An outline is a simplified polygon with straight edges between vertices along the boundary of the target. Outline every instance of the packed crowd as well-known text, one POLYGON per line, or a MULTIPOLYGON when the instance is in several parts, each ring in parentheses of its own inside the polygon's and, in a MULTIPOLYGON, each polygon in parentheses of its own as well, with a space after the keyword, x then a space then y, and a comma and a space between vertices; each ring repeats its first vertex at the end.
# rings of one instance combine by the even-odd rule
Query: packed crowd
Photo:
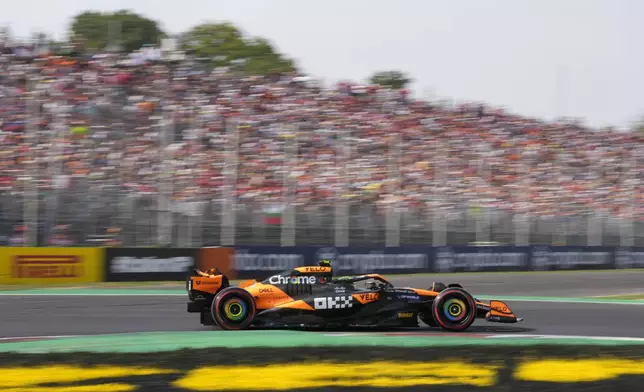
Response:
POLYGON ((194 60, 172 63, 140 61, 127 64, 107 54, 84 60, 45 56, 27 61, 6 53, 0 57, 0 191, 18 195, 30 181, 37 181, 42 192, 65 188, 82 178, 93 191, 115 186, 133 193, 155 193, 166 183, 174 201, 221 199, 236 134, 238 139, 236 196, 240 203, 279 209, 290 200, 303 210, 332 205, 342 200, 408 209, 428 218, 433 212, 449 212, 457 206, 486 207, 536 216, 568 216, 600 211, 615 217, 644 217, 642 183, 644 160, 640 137, 634 133, 587 129, 573 123, 550 123, 475 104, 448 106, 414 100, 404 91, 394 91, 375 86, 344 83, 329 89, 302 75, 240 76, 223 69, 210 70, 194 60), (290 185, 297 189, 292 199, 288 197, 290 185))

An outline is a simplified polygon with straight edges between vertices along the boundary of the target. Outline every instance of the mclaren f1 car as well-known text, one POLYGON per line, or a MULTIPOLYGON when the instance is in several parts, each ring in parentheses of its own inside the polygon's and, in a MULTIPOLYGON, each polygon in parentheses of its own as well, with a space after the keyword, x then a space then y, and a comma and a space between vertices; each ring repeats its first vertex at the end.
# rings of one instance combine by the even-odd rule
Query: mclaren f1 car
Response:
POLYGON ((396 287, 379 274, 370 274, 334 278, 331 265, 301 266, 273 275, 263 280, 248 280, 232 286, 228 278, 218 270, 202 271, 195 269, 186 280, 188 295, 187 312, 200 314, 200 320, 202 325, 217 325, 224 330, 238 330, 252 328, 325 328, 378 327, 384 328, 419 327, 419 320, 431 327, 438 327, 446 331, 458 332, 467 330, 476 319, 484 319, 489 322, 514 323, 523 320, 516 317, 507 304, 493 299, 487 303, 477 299, 460 285, 435 282, 427 289, 396 287))

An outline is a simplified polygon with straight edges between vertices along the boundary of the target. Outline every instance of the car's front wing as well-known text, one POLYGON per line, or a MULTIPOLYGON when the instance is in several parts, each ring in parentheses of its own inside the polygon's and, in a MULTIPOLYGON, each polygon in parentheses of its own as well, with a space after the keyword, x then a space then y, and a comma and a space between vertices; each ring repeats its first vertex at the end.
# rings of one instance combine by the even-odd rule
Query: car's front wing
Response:
POLYGON ((510 308, 505 302, 497 300, 491 300, 488 304, 477 299, 476 301, 477 311, 477 317, 485 318, 488 322, 507 323, 515 323, 523 321, 523 318, 516 317, 516 316, 510 308))

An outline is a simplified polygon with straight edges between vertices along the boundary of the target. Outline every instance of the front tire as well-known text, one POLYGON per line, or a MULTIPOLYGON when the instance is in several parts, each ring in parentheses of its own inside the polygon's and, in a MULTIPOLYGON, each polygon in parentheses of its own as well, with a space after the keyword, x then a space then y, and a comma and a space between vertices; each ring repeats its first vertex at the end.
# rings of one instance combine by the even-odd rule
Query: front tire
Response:
POLYGON ((474 299, 468 292, 461 288, 452 287, 442 291, 434 300, 432 306, 432 313, 434 321, 443 329, 448 331, 457 332, 464 331, 470 327, 476 318, 476 304, 474 299))
POLYGON ((256 306, 254 298, 246 290, 236 287, 229 287, 219 292, 214 299, 211 306, 211 314, 216 323, 224 330, 239 330, 248 328, 253 321, 256 314, 256 306))

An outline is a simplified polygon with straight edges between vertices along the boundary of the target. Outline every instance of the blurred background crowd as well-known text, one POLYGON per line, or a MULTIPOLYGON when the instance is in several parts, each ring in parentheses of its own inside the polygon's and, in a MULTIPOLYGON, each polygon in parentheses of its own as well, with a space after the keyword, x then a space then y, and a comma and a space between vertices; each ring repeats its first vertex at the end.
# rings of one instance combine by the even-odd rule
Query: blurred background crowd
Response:
POLYGON ((107 241, 112 245, 150 246, 164 244, 183 246, 217 245, 226 226, 234 221, 236 243, 278 245, 285 242, 281 226, 294 225, 293 244, 334 244, 339 217, 345 217, 350 245, 385 245, 388 229, 396 230, 400 244, 466 244, 475 240, 515 244, 519 232, 528 243, 616 245, 630 239, 639 244, 644 212, 643 203, 644 151, 641 147, 641 132, 588 129, 574 121, 547 122, 518 115, 481 103, 452 104, 417 100, 405 89, 392 89, 372 84, 344 83, 328 87, 306 75, 284 72, 260 76, 242 75, 225 67, 209 67, 199 59, 184 55, 168 60, 167 53, 155 48, 129 53, 96 53, 90 56, 59 55, 25 46, 3 47, 0 58, 0 235, 9 244, 38 240, 41 245, 78 245, 107 241))

